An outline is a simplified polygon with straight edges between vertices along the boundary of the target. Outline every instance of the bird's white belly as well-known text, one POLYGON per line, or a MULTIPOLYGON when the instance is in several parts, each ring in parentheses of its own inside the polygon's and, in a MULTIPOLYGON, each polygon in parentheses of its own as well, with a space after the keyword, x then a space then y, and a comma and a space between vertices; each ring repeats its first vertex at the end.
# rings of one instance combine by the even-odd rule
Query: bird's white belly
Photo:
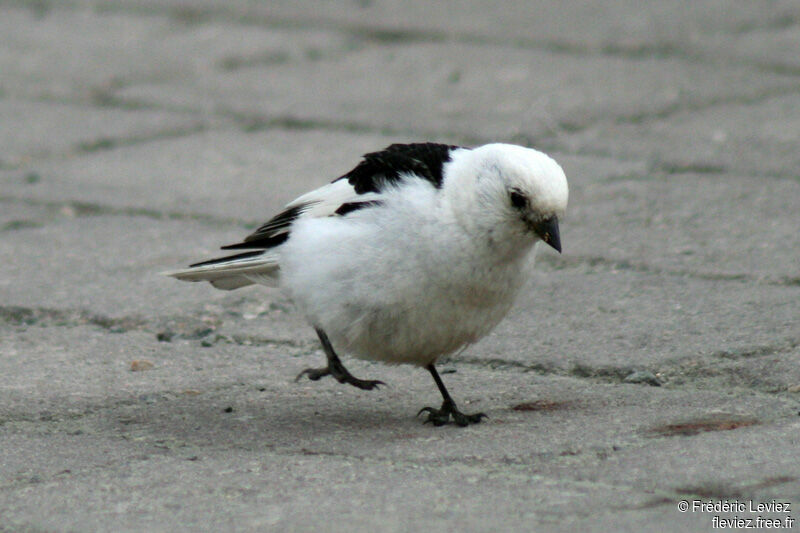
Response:
POLYGON ((495 253, 484 244, 472 240, 426 215, 431 209, 408 209, 408 215, 398 208, 392 218, 377 211, 356 212, 349 221, 329 218, 299 222, 281 252, 282 285, 315 327, 324 329, 338 353, 384 362, 426 365, 479 339, 492 330, 508 311, 523 281, 523 267, 532 244, 523 243, 504 255, 495 253))
POLYGON ((437 302, 428 300, 412 306, 397 304, 373 309, 351 317, 349 325, 337 336, 343 351, 360 358, 391 363, 408 363, 423 366, 433 362, 440 356, 450 354, 480 339, 495 327, 506 314, 513 300, 510 296, 500 301, 493 299, 478 301, 481 295, 465 293, 463 298, 444 299, 437 302))
POLYGON ((300 291, 299 303, 314 324, 326 331, 337 351, 365 359, 382 361, 388 363, 409 363, 423 366, 433 362, 440 356, 450 354, 480 339, 494 328, 507 313, 523 280, 521 264, 512 264, 498 270, 487 269, 474 279, 457 283, 444 277, 413 280, 412 285, 402 276, 385 280, 378 286, 368 287, 363 279, 356 289, 352 284, 335 279, 337 273, 331 272, 325 294, 300 291))

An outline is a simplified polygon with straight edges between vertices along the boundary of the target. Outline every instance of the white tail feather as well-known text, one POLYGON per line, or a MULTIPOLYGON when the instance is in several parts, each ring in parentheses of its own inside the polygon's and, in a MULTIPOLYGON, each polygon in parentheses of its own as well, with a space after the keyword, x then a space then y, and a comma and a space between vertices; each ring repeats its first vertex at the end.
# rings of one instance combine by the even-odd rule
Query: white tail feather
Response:
POLYGON ((280 270, 276 255, 264 252, 264 254, 254 257, 243 259, 235 259, 211 264, 207 264, 174 271, 165 272, 162 274, 186 281, 208 281, 216 288, 224 290, 230 290, 257 283, 272 286, 276 285, 280 270))

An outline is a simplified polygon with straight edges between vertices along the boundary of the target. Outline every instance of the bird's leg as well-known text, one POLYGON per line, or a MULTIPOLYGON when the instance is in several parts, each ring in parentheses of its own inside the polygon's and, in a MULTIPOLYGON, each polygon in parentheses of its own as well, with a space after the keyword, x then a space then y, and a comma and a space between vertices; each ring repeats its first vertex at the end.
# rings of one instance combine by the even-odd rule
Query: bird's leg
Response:
POLYGON ((335 352, 326 333, 321 329, 315 328, 326 355, 328 363, 326 367, 318 368, 310 368, 303 370, 296 378, 297 381, 306 374, 311 381, 316 381, 328 375, 333 376, 338 382, 349 384, 364 390, 371 390, 386 383, 376 380, 362 380, 353 376, 344 366, 335 352))
POLYGON ((426 368, 431 374, 443 397, 443 403, 440 409, 436 409, 432 407, 425 407, 418 412, 418 416, 424 412, 428 412, 428 417, 425 422, 430 422, 436 426, 445 425, 449 420, 451 416, 456 424, 463 427, 472 424, 479 423, 482 418, 488 418, 486 414, 482 413, 470 414, 465 414, 458 410, 455 403, 449 394, 445 386, 433 364, 429 364, 426 368))

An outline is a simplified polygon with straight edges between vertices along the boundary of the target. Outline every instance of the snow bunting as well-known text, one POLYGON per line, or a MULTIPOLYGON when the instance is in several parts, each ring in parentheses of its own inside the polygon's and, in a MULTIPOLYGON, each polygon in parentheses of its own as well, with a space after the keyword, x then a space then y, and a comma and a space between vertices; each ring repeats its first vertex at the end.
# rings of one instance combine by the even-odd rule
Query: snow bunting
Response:
POLYGON ((382 151, 366 154, 356 167, 334 181, 297 198, 240 243, 223 247, 244 252, 191 265, 188 269, 167 273, 184 281, 208 281, 217 288, 229 290, 253 284, 283 287, 317 332, 327 359, 327 367, 306 369, 297 376, 316 380, 328 376, 365 390, 376 388, 382 381, 358 379, 349 373, 337 355, 337 350, 360 358, 393 364, 408 363, 427 368, 445 400, 440 408, 426 407, 421 410, 435 426, 452 421, 461 426, 479 422, 486 414, 464 414, 456 407, 434 365, 439 358, 458 351, 482 338, 505 317, 526 277, 525 265, 539 240, 560 251, 559 221, 567 207, 568 187, 563 170, 552 158, 534 149, 500 143, 471 148, 429 143, 393 144, 382 151))

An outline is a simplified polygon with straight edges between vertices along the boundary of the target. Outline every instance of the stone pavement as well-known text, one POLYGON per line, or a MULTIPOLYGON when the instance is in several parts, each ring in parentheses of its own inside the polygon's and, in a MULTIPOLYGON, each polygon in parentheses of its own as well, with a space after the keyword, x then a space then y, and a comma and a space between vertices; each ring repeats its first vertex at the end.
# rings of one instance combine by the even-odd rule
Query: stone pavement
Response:
POLYGON ((795 0, 544 2, 337 0, 318 2, 219 0, 0 1, 0 531, 710 531, 721 519, 800 518, 800 4, 795 0), (227 293, 162 277, 158 273, 210 256, 220 244, 235 242, 293 197, 350 169, 362 153, 410 139, 472 144, 503 140, 539 147, 561 161, 571 184, 570 209, 562 227, 563 257, 544 250, 515 309, 493 334, 442 366, 445 381, 466 410, 485 410, 491 418, 478 426, 434 428, 413 416, 421 406, 438 403, 436 388, 424 370, 350 361, 354 374, 390 383, 378 392, 364 392, 327 381, 293 383, 294 375, 324 358, 312 332, 279 292, 254 287, 227 293), (681 502, 789 502, 790 512, 678 508, 681 502))

